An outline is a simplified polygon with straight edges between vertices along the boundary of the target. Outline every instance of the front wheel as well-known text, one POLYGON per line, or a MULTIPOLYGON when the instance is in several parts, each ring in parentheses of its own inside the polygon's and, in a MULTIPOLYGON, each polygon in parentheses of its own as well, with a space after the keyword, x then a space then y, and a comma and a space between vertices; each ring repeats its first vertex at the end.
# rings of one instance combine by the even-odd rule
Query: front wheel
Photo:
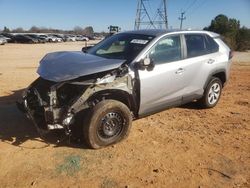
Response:
POLYGON ((211 108, 215 106, 218 102, 220 98, 222 90, 222 83, 220 79, 216 77, 212 77, 211 81, 209 83, 206 88, 203 96, 201 100, 200 101, 201 105, 205 108, 211 108))
POLYGON ((130 111, 126 105, 118 101, 114 100, 104 100, 99 103, 92 108, 89 113, 89 117, 87 117, 83 126, 84 136, 85 141, 90 148, 96 149, 100 148, 117 143, 123 139, 128 135, 132 123, 132 119, 130 111))

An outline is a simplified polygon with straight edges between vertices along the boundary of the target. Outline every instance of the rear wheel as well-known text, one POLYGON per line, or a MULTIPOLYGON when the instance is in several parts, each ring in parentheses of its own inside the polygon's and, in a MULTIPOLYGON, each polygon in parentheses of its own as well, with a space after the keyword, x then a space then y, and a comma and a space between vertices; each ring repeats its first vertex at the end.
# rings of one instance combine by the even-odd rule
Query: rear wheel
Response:
POLYGON ((212 77, 211 81, 210 81, 205 90, 203 97, 200 101, 200 104, 205 108, 211 108, 215 106, 218 102, 220 98, 222 89, 222 83, 220 79, 216 77, 212 77))
POLYGON ((90 110, 89 115, 86 119, 83 126, 84 134, 84 138, 89 147, 96 149, 100 148, 117 143, 123 139, 128 135, 132 123, 132 119, 130 111, 126 105, 118 101, 112 100, 104 100, 96 105, 90 110))

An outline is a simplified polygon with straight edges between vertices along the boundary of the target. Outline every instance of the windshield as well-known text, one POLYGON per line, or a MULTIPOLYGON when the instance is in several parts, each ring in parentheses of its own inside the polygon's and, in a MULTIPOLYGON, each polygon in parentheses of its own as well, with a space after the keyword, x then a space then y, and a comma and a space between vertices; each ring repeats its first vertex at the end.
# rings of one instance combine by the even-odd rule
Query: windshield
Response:
POLYGON ((87 53, 98 56, 111 59, 124 59, 128 61, 129 62, 133 60, 144 48, 154 37, 154 36, 138 34, 121 33, 112 36, 106 39, 98 44, 87 51, 87 53))

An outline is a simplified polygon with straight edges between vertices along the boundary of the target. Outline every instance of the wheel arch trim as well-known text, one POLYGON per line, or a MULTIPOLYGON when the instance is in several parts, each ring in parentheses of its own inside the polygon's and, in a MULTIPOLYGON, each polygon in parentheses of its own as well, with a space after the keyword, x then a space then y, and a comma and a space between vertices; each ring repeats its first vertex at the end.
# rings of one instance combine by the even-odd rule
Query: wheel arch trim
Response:
POLYGON ((210 73, 203 87, 204 91, 205 89, 209 83, 211 81, 212 77, 216 77, 220 79, 222 82, 222 87, 226 81, 226 69, 218 69, 210 73), (222 74, 223 78, 224 77, 222 81, 222 78, 219 76, 217 75, 222 74))

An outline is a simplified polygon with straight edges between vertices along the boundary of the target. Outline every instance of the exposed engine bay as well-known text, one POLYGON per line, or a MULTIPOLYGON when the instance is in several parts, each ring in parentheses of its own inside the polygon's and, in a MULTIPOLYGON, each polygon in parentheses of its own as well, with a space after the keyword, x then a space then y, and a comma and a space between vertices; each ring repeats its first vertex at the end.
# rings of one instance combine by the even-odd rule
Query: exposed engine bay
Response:
MULTIPOLYGON (((76 114, 81 111, 89 108, 93 106, 101 100, 104 100, 110 97, 115 98, 115 96, 122 91, 129 101, 135 101, 133 93, 133 81, 131 77, 128 73, 128 68, 126 64, 124 64, 116 69, 102 72, 80 77, 69 81, 57 82, 46 80, 44 78, 40 77, 31 84, 24 93, 21 101, 17 104, 20 109, 27 114, 28 118, 31 119, 38 129, 46 131, 57 129, 65 129, 66 134, 71 134, 70 125, 74 124, 76 114)), ((121 98, 121 96, 117 96, 117 98, 121 98)))

